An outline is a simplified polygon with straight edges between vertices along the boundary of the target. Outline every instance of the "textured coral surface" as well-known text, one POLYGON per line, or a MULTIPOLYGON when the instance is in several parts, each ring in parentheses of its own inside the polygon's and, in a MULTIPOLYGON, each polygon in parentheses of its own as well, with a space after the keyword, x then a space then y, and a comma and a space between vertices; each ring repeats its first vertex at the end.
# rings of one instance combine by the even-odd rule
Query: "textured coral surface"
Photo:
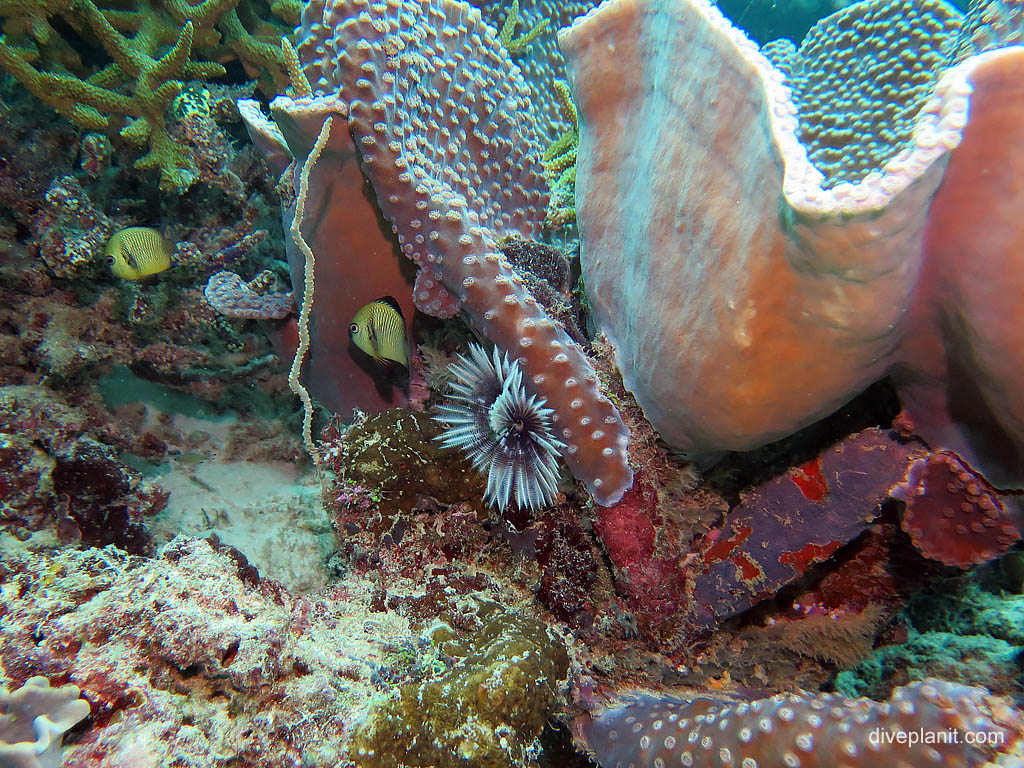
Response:
MULTIPOLYGON (((75 768, 355 768, 594 768, 689 766, 1020 765, 1021 558, 1015 494, 981 472, 1018 464, 1017 381, 1020 50, 982 51, 1019 38, 1020 1, 976 3, 964 17, 933 1, 858 3, 818 25, 803 45, 768 48, 777 73, 702 0, 610 0, 565 34, 576 90, 566 87, 554 32, 588 3, 488 2, 479 10, 456 0, 312 0, 302 17, 294 0, 119 2, 117 7, 193 14, 192 56, 229 62, 231 82, 259 76, 282 54, 268 11, 300 24, 288 88, 264 117, 248 86, 190 82, 158 118, 198 176, 184 196, 125 164, 122 143, 33 112, 15 82, 0 101, 0 690, 12 691, 43 675, 54 690, 81 691, 90 714, 64 734, 63 765, 75 768), (486 475, 441 441, 436 409, 472 336, 522 365, 525 393, 499 383, 506 404, 543 396, 573 478, 552 460, 542 501, 489 505, 486 475), (388 293, 399 301, 417 350, 408 382, 360 366, 346 335, 355 309, 388 293), (106 238, 127 226, 150 226, 175 245, 170 268, 144 281, 123 280, 102 261, 106 238), (317 458, 310 473, 284 376, 308 329, 313 343, 300 378, 335 415, 304 424, 317 458), (627 392, 593 318, 611 328, 628 384, 662 379, 654 405, 627 392), (541 243, 580 203, 584 282, 578 249, 541 243), (884 373, 892 375, 824 419, 754 451, 721 455, 719 449, 788 435, 884 373), (679 423, 718 463, 691 464, 670 447, 679 423), (961 739, 929 746, 872 737, 948 729, 961 739), (239 109, 271 173, 243 140, 239 109), (972 57, 943 76, 944 56, 972 57), (968 728, 990 743, 965 744, 968 728)), ((0 2, 5 45, 37 46, 40 70, 57 66, 36 32, 73 40, 83 76, 117 40, 96 48, 87 28, 60 26, 90 3, 0 2)), ((516 439, 539 434, 537 424, 503 406, 473 424, 516 439)), ((182 25, 161 20, 166 35, 149 53, 183 59, 182 25)), ((140 16, 97 6, 128 41, 140 16)))
POLYGON ((911 379, 901 392, 923 436, 937 444, 950 447, 978 466, 994 483, 1022 485, 1020 471, 1024 464, 1024 400, 1019 383, 1024 375, 1024 324, 1020 320, 1020 296, 1024 288, 1024 223, 1017 214, 1024 186, 1019 147, 1024 139, 1024 50, 1020 46, 984 55, 972 80, 971 117, 959 146, 951 153, 942 184, 931 206, 925 237, 929 266, 917 305, 921 326, 939 331, 910 335, 904 346, 905 354, 928 375, 911 379))
POLYGON ((65 754, 64 766, 209 765, 210 756, 254 766, 334 765, 347 759, 362 764, 398 766, 397 758, 365 761, 348 741, 359 729, 358 745, 380 744, 405 748, 422 739, 428 756, 434 736, 450 739, 440 753, 489 754, 487 765, 516 766, 514 755, 525 755, 547 717, 568 662, 563 645, 543 624, 493 607, 469 614, 465 632, 433 622, 433 636, 397 613, 378 608, 369 584, 356 578, 316 596, 300 597, 261 577, 239 552, 209 541, 177 539, 152 560, 130 557, 115 549, 73 551, 51 557, 6 555, 0 560, 0 585, 8 596, 0 611, 5 630, 0 660, 3 684, 40 674, 78 684, 91 707, 90 727, 65 754), (393 684, 407 681, 406 694, 388 705, 393 684), (402 723, 388 725, 391 706, 405 711, 402 723), (445 686, 460 689, 456 698, 440 695, 445 686), (421 692, 434 691, 429 702, 415 695, 421 682, 421 692))
POLYGON ((729 511, 724 523, 701 547, 703 567, 694 580, 695 611, 703 621, 714 623, 720 618, 744 610, 806 572, 815 564, 828 558, 867 528, 878 508, 906 470, 912 450, 876 428, 853 435, 812 460, 742 495, 742 502, 729 511))
POLYGON ((922 766, 938 764, 980 766, 999 753, 1014 753, 1024 735, 1023 713, 984 690, 931 679, 895 690, 890 701, 882 703, 827 694, 782 695, 741 703, 698 698, 689 701, 648 696, 594 718, 584 718, 575 725, 603 767, 620 768, 630 765, 644 768, 677 765, 705 768, 726 765, 759 766, 792 765, 839 766, 878 765, 922 766), (944 742, 885 738, 889 734, 919 730, 949 733, 944 742))
POLYGON ((1006 552, 1021 536, 994 488, 961 459, 953 454, 943 452, 915 462, 909 469, 905 479, 891 494, 907 503, 902 525, 915 544, 926 556, 950 565, 963 567, 986 562, 1006 552))

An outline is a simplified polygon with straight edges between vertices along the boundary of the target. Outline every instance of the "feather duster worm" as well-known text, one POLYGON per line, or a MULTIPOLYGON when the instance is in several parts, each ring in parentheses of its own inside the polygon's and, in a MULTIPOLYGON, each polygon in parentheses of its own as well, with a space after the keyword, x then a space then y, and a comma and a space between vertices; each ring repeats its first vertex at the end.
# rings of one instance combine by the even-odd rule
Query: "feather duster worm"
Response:
POLYGON ((545 407, 545 399, 527 393, 522 381, 522 373, 518 360, 511 360, 496 348, 490 357, 479 345, 471 345, 469 357, 463 356, 450 368, 454 378, 450 385, 452 399, 439 407, 438 421, 449 427, 439 438, 444 447, 457 447, 464 451, 478 470, 487 472, 488 480, 485 498, 504 512, 513 499, 519 509, 535 509, 550 504, 556 492, 558 479, 557 458, 564 444, 554 437, 552 429, 552 409, 545 407))

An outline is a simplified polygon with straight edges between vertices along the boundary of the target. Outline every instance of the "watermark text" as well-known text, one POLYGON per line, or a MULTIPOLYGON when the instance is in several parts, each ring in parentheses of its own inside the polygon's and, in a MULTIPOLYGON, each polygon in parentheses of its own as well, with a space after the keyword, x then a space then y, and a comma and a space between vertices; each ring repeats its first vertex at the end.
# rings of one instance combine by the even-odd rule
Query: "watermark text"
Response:
POLYGON ((906 730, 900 729, 886 729, 876 727, 869 732, 868 739, 872 746, 903 745, 907 746, 928 745, 952 745, 961 744, 981 746, 1003 746, 1005 739, 1005 731, 964 731, 957 729, 927 729, 923 728, 906 730))

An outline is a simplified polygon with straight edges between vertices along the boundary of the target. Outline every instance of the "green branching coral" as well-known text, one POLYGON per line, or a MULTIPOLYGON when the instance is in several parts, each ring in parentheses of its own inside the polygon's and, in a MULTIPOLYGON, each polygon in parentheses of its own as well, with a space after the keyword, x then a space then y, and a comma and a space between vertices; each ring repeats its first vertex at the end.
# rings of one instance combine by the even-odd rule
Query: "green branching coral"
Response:
POLYGON ((379 768, 400 765, 441 768, 510 768, 521 765, 554 706, 557 690, 568 670, 568 658, 563 644, 552 636, 542 622, 498 610, 471 641, 470 648, 462 650, 457 643, 444 643, 443 651, 463 658, 448 672, 438 679, 401 686, 397 696, 376 708, 354 738, 350 756, 359 768, 379 768))
MULTIPOLYGON (((135 167, 160 169, 163 190, 182 192, 196 180, 197 171, 188 149, 173 138, 166 128, 164 112, 188 82, 226 74, 220 61, 238 58, 249 73, 272 90, 287 83, 284 54, 279 46, 280 28, 253 15, 254 0, 203 0, 194 6, 185 0, 139 0, 114 8, 101 8, 92 0, 0 0, 4 34, 0 41, 0 66, 42 101, 82 128, 95 131, 118 130, 125 140, 146 150, 135 167), (85 40, 98 46, 111 61, 96 71, 85 64, 76 49, 58 33, 50 20, 57 18, 85 40)), ((282 3, 283 14, 294 10, 282 3)))
POLYGON ((511 55, 517 55, 523 53, 533 40, 549 27, 550 23, 549 19, 542 19, 530 30, 519 36, 515 36, 515 29, 519 22, 520 16, 519 0, 513 0, 512 5, 499 33, 499 41, 511 55))
POLYGON ((546 224, 554 230, 576 221, 575 200, 575 184, 578 141, 578 116, 568 84, 563 81, 556 81, 554 85, 555 95, 558 100, 562 116, 569 126, 547 149, 542 158, 551 192, 546 224))

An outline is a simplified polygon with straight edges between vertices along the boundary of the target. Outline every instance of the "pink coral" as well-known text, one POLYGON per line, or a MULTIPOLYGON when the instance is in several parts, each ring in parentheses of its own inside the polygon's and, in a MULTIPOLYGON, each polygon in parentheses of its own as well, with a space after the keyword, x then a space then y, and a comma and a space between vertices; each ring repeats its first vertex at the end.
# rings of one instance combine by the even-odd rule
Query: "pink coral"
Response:
POLYGON ((282 319, 295 311, 295 305, 290 293, 262 293, 256 290, 251 282, 247 283, 235 273, 224 271, 211 275, 203 292, 207 301, 218 313, 229 317, 253 319, 282 319))
MULTIPOLYGON (((312 289, 309 358, 306 377, 308 388, 326 407, 348 419, 355 408, 371 413, 407 404, 408 399, 401 387, 380 388, 373 374, 361 368, 349 351, 348 326, 353 316, 365 303, 390 294, 399 301, 409 328, 415 315, 410 282, 392 240, 382 232, 375 206, 365 193, 365 179, 359 168, 359 158, 350 133, 343 121, 334 121, 325 151, 309 171, 310 186, 304 208, 311 213, 298 225, 303 237, 316 255, 315 283, 312 289)), ((261 115, 257 102, 243 101, 238 105, 253 140, 275 172, 283 172, 294 154, 298 163, 304 163, 313 141, 306 136, 316 137, 329 114, 329 110, 312 107, 301 109, 298 105, 280 118, 290 142, 276 125, 261 115), (301 129, 291 127, 296 121, 301 129)), ((307 292, 303 277, 304 260, 290 237, 286 242, 295 297, 300 304, 307 292)), ((293 195, 298 193, 297 173, 288 172, 282 179, 293 195)), ((286 229, 294 225, 294 199, 285 210, 286 229)))
POLYGON ((597 510, 595 529, 617 570, 616 586, 623 599, 624 608, 632 614, 642 637, 664 641, 677 630, 691 601, 690 590, 678 533, 666 520, 658 506, 658 489, 654 480, 639 472, 634 484, 617 503, 597 510))
POLYGON ((698 768, 816 765, 826 767, 957 765, 978 766, 1000 754, 1013 755, 1024 737, 1024 716, 1007 701, 993 696, 984 689, 928 679, 895 690, 889 702, 880 703, 865 699, 849 699, 833 694, 782 694, 750 702, 723 701, 702 697, 690 699, 644 695, 629 704, 577 719, 574 731, 604 768, 682 766, 698 768))
MULTIPOLYGON (((920 434, 938 446, 951 448, 981 469, 997 485, 1024 485, 1024 338, 1020 299, 1024 292, 1024 219, 1018 214, 1024 194, 1022 156, 1018 149, 1024 142, 1024 49, 1018 45, 969 59, 971 67, 970 122, 965 126, 962 141, 949 157, 941 185, 930 208, 924 242, 929 261, 915 306, 915 325, 924 331, 908 338, 903 351, 923 373, 903 383, 901 393, 920 434)), ((1014 5, 1018 14, 1024 13, 1019 3, 1014 5)))
MULTIPOLYGON (((294 99, 278 96, 271 107, 290 146, 309 147, 327 115, 346 116, 383 213, 391 222, 403 250, 420 267, 413 293, 418 309, 445 318, 459 310, 490 339, 521 361, 529 383, 557 413, 559 437, 567 444, 563 456, 575 475, 586 482, 598 503, 613 503, 633 483, 626 455, 628 434, 615 407, 601 394, 596 373, 580 347, 548 317, 496 246, 501 237, 513 234, 529 237, 538 234, 548 198, 540 164, 541 142, 530 116, 530 91, 477 10, 453 0, 397 0, 373 5, 365 0, 339 0, 306 5, 299 51, 315 96, 294 99)), ((252 129, 273 146, 272 130, 242 106, 252 129)), ((324 195, 311 181, 311 194, 324 195)))
POLYGON ((1008 516, 996 490, 960 458, 948 452, 941 452, 911 464, 904 481, 892 492, 894 497, 907 502, 902 525, 920 551, 927 557, 964 568, 990 560, 1003 554, 1021 537, 1020 531, 1008 516))

